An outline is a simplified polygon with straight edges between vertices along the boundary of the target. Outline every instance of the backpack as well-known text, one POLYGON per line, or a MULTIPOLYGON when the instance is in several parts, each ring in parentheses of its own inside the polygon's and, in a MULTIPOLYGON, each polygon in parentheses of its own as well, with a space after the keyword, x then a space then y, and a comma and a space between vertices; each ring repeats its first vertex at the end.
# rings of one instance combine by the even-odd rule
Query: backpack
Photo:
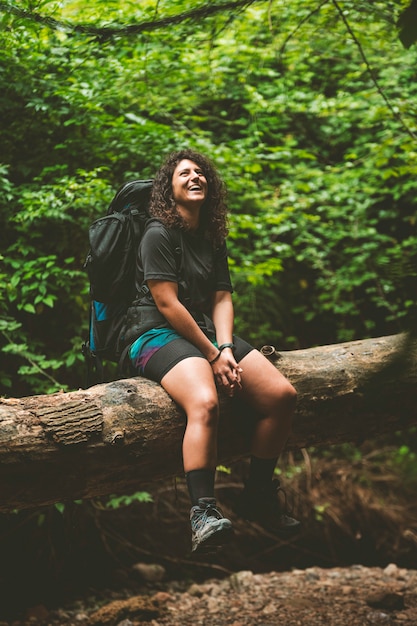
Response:
POLYGON ((135 278, 137 250, 146 225, 150 217, 148 210, 152 180, 133 180, 122 185, 111 202, 106 215, 99 218, 90 225, 88 234, 90 248, 83 267, 87 272, 90 284, 90 313, 89 334, 81 349, 87 364, 87 386, 104 380, 103 360, 108 360, 119 364, 119 373, 123 372, 124 347, 121 342, 120 338, 125 322, 127 310, 136 296, 135 278), (93 381, 92 374, 94 369, 96 374, 93 381))

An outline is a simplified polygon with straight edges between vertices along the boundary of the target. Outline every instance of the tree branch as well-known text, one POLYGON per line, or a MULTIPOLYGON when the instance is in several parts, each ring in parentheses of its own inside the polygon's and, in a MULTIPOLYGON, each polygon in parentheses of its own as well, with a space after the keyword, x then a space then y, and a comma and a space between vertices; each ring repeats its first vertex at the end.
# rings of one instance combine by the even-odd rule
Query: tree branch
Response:
MULTIPOLYGON (((64 386, 60 383, 52 376, 46 371, 40 367, 41 366, 32 359, 27 351, 19 352, 19 356, 28 361, 30 365, 36 369, 40 374, 44 376, 48 379, 58 388, 62 387, 64 386)), ((9 345, 13 345, 14 343, 9 335, 2 329, 1 333, 5 338, 9 345)))
POLYGON ((300 21, 294 29, 288 34, 283 43, 279 51, 279 55, 282 56, 285 50, 287 44, 294 36, 304 23, 310 20, 312 16, 319 12, 323 6, 331 0, 323 0, 318 6, 313 9, 303 18, 300 21))
POLYGON ((361 44, 354 32, 351 26, 337 0, 332 0, 332 2, 339 14, 348 32, 352 38, 356 46, 365 65, 373 83, 378 92, 385 102, 392 115, 401 125, 406 132, 412 139, 416 139, 417 137, 407 125, 400 113, 396 111, 380 85, 373 69, 369 62, 367 57, 361 44))
POLYGON ((233 0, 226 2, 205 4, 197 8, 176 15, 138 24, 121 25, 101 27, 88 24, 77 24, 62 20, 57 20, 49 16, 45 16, 38 13, 14 6, 6 2, 0 1, 0 12, 4 12, 9 13, 21 18, 30 20, 39 23, 48 28, 73 33, 78 33, 95 36, 102 38, 110 38, 117 35, 135 35, 144 32, 148 32, 164 28, 190 20, 194 21, 212 16, 219 13, 236 10, 242 10, 253 4, 265 0, 233 0))

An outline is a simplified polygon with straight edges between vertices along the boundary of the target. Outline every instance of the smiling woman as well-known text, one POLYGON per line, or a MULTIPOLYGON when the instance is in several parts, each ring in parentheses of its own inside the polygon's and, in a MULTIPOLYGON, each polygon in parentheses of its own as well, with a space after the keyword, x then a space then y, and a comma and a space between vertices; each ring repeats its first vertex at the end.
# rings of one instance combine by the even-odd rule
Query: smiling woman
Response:
POLYGON ((286 514, 278 499, 279 485, 272 478, 277 460, 289 434, 292 415, 295 409, 296 393, 289 381, 262 355, 244 340, 233 334, 234 313, 226 243, 226 217, 225 188, 212 163, 204 156, 191 150, 183 150, 170 155, 155 177, 150 204, 151 219, 142 238, 137 257, 137 289, 140 296, 128 311, 128 319, 133 321, 126 333, 132 372, 159 382, 186 414, 187 423, 183 441, 183 464, 191 500, 192 551, 201 551, 216 548, 228 541, 233 531, 231 522, 223 516, 216 502, 214 491, 215 471, 217 464, 217 433, 219 414, 218 389, 225 391, 249 415, 245 427, 250 433, 251 459, 249 479, 236 506, 236 512, 247 519, 268 523, 275 530, 286 532, 297 530, 300 522, 286 514))

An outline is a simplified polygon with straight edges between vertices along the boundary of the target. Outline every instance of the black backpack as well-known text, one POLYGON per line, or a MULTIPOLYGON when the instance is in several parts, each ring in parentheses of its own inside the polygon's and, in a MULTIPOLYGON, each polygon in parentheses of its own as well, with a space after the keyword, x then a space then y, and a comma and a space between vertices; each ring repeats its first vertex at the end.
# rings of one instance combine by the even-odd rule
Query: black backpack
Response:
POLYGON ((103 360, 108 360, 119 364, 119 374, 123 368, 123 352, 125 347, 121 344, 120 337, 125 321, 127 309, 136 296, 135 275, 137 250, 147 222, 150 218, 148 211, 152 180, 135 180, 126 183, 118 190, 109 207, 106 215, 94 221, 89 228, 89 241, 90 249, 84 265, 89 278, 91 302, 89 336, 81 348, 87 362, 87 386, 104 380, 103 360), (94 370, 95 376, 91 377, 94 370))

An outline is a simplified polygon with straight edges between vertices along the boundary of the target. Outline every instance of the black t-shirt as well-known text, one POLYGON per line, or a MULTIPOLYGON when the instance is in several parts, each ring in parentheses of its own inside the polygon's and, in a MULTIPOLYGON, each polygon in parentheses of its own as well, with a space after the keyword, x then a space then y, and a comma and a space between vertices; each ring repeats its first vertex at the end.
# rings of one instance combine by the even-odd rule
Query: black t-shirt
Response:
MULTIPOLYGON (((211 298, 214 292, 219 291, 233 292, 228 265, 226 243, 222 244, 219 248, 213 248, 212 244, 202 234, 183 231, 174 235, 174 231, 170 230, 158 221, 153 221, 148 224, 140 244, 137 259, 137 274, 138 280, 161 280, 179 283, 179 300, 191 311, 204 313, 211 317, 211 298)), ((148 294, 146 298, 148 304, 153 304, 152 296, 148 294)))

